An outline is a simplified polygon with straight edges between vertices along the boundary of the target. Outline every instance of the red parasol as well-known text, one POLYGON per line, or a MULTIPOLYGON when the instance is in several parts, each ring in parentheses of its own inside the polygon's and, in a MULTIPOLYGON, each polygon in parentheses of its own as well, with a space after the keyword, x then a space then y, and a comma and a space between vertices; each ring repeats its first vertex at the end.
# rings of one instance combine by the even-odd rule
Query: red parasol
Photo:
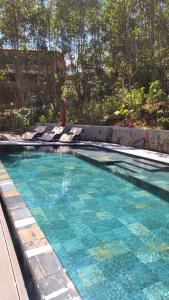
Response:
POLYGON ((61 109, 60 117, 61 115, 60 123, 61 121, 61 126, 65 127, 66 125, 66 103, 64 99, 62 102, 61 109))

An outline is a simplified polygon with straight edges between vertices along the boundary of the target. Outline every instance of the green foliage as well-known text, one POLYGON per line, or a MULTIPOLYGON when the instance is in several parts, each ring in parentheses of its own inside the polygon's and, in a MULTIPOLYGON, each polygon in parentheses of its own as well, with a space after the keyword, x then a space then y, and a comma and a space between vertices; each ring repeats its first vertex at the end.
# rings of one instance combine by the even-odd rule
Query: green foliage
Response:
POLYGON ((169 118, 163 117, 158 119, 158 124, 164 129, 169 129, 169 118))
POLYGON ((157 111, 157 119, 158 125, 164 129, 169 129, 169 107, 165 107, 157 111))
POLYGON ((147 98, 147 103, 152 103, 150 104, 156 103, 162 101, 165 97, 163 89, 162 90, 160 82, 161 81, 157 80, 153 82, 151 82, 149 89, 148 94, 146 98, 147 98))
POLYGON ((127 105, 133 109, 137 109, 136 110, 141 106, 145 104, 146 100, 146 96, 144 87, 142 87, 138 89, 133 89, 129 92, 125 94, 127 95, 124 97, 124 101, 125 101, 127 105))
POLYGON ((41 115, 38 120, 38 122, 44 124, 42 123, 46 123, 47 120, 46 119, 44 115, 41 115))
POLYGON ((24 128, 30 125, 30 121, 29 116, 30 112, 29 109, 22 107, 24 108, 17 109, 19 110, 13 109, 11 107, 11 109, 0 114, 0 130, 14 130, 20 128, 24 128))
POLYGON ((0 69, 0 81, 3 80, 5 80, 7 75, 7 70, 5 69, 0 69))
MULTIPOLYGON (((32 89, 28 83, 24 81, 23 93, 27 95, 27 102, 20 105, 27 107, 30 111, 28 118, 30 123, 38 121, 47 122, 58 121, 61 99, 65 96, 68 106, 68 121, 72 122, 110 124, 132 117, 140 121, 144 120, 147 126, 152 119, 155 125, 166 123, 165 109, 162 109, 162 115, 158 117, 158 103, 165 102, 164 107, 168 106, 169 80, 169 49, 168 44, 169 28, 168 24, 169 12, 168 0, 159 1, 115 0, 78 0, 47 1, 37 0, 20 0, 16 1, 8 0, 0 0, 0 47, 10 47, 17 50, 22 49, 26 51, 33 48, 39 50, 58 50, 64 53, 67 65, 67 78, 63 86, 59 75, 48 71, 48 68, 40 72, 36 84, 36 88, 32 89)), ((5 76, 4 71, 0 71, 0 80, 4 80, 5 76)), ((42 64, 38 63, 40 56, 35 64, 40 68, 42 64)), ((16 66, 19 61, 18 56, 16 66)), ((16 118, 20 119, 18 114, 16 118)))

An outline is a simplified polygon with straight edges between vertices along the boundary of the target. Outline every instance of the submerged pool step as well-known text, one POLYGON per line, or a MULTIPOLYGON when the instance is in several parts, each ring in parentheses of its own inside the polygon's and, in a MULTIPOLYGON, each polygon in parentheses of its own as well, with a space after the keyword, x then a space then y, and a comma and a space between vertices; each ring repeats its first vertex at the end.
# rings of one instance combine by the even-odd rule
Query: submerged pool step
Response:
MULTIPOLYGON (((128 181, 141 188, 153 194, 158 196, 164 200, 169 202, 169 186, 164 185, 160 184, 160 186, 159 186, 157 181, 153 178, 154 173, 152 171, 152 177, 151 175, 151 171, 147 170, 147 172, 145 170, 141 171, 138 171, 138 170, 137 166, 132 166, 128 163, 120 162, 113 162, 112 160, 112 164, 108 163, 108 164, 99 161, 86 155, 80 153, 76 151, 72 150, 71 153, 76 156, 90 163, 94 164, 94 165, 107 171, 128 181), (144 171, 147 173, 142 172, 144 171)), ((157 179, 158 177, 159 179, 159 173, 158 175, 157 179)), ((159 168, 155 169, 158 170, 159 168)))
POLYGON ((105 164, 105 166, 107 166, 109 168, 115 169, 117 167, 128 171, 133 173, 137 173, 139 171, 138 168, 127 163, 121 162, 114 162, 110 165, 109 163, 109 165, 105 164))
POLYGON ((121 168, 127 169, 131 171, 132 172, 137 173, 137 172, 139 173, 144 171, 142 170, 150 171, 154 171, 158 169, 156 168, 149 168, 151 167, 145 168, 147 167, 143 164, 135 164, 132 162, 120 162, 116 163, 113 163, 113 165, 119 166, 121 168))
POLYGON ((140 162, 144 164, 145 165, 151 166, 157 168, 162 168, 167 165, 164 163, 160 163, 158 162, 145 159, 137 158, 133 158, 133 161, 137 162, 135 163, 140 163, 140 162))
POLYGON ((157 196, 168 202, 169 200, 169 183, 168 186, 163 182, 156 180, 152 177, 150 179, 150 174, 145 175, 147 174, 137 173, 135 171, 135 173, 125 169, 119 168, 118 166, 104 167, 106 166, 102 167, 109 172, 126 180, 143 189, 157 196))
POLYGON ((106 152, 102 150, 98 149, 97 151, 92 149, 93 150, 83 149, 74 149, 73 152, 77 154, 83 155, 87 157, 95 160, 106 165, 119 165, 119 167, 130 170, 133 172, 140 172, 145 170, 154 172, 160 168, 164 168, 164 164, 154 162, 143 159, 125 155, 117 152, 106 152))

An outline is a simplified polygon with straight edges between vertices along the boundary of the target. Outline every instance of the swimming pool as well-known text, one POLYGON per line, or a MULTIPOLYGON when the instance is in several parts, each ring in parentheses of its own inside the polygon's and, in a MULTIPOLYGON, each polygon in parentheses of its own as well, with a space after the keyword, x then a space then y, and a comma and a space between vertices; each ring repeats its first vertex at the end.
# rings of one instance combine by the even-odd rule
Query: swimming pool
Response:
MULTIPOLYGON (((98 167, 75 156, 70 153, 51 153, 40 151, 24 151, 0 155, 1 159, 32 212, 79 291, 83 299, 92 300, 113 299, 117 300, 130 299, 151 299, 156 300, 169 299, 169 206, 166 201, 144 190, 137 187, 131 183, 108 172, 99 165, 98 167)), ((86 149, 75 149, 72 154, 87 156, 86 149)), ((95 149, 89 149, 92 155, 96 154, 95 149)), ((107 167, 112 167, 109 158, 107 167)))

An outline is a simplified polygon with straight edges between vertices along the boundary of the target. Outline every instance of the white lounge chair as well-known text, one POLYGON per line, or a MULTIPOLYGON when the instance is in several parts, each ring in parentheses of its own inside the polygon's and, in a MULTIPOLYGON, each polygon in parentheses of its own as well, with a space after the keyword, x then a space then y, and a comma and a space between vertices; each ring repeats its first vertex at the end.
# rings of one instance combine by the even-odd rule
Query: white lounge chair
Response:
POLYGON ((65 127, 59 126, 57 128, 57 126, 53 128, 50 132, 46 132, 40 137, 37 139, 44 141, 53 141, 55 139, 59 139, 59 138, 63 133, 65 129, 65 127))
POLYGON ((60 138, 59 141, 61 142, 65 142, 67 143, 72 142, 76 140, 80 140, 80 138, 83 128, 77 127, 72 127, 68 133, 64 133, 60 138))
POLYGON ((41 126, 37 126, 34 130, 33 132, 26 132, 22 135, 22 139, 27 140, 32 140, 36 139, 36 138, 41 136, 46 130, 48 126, 39 125, 41 126))

